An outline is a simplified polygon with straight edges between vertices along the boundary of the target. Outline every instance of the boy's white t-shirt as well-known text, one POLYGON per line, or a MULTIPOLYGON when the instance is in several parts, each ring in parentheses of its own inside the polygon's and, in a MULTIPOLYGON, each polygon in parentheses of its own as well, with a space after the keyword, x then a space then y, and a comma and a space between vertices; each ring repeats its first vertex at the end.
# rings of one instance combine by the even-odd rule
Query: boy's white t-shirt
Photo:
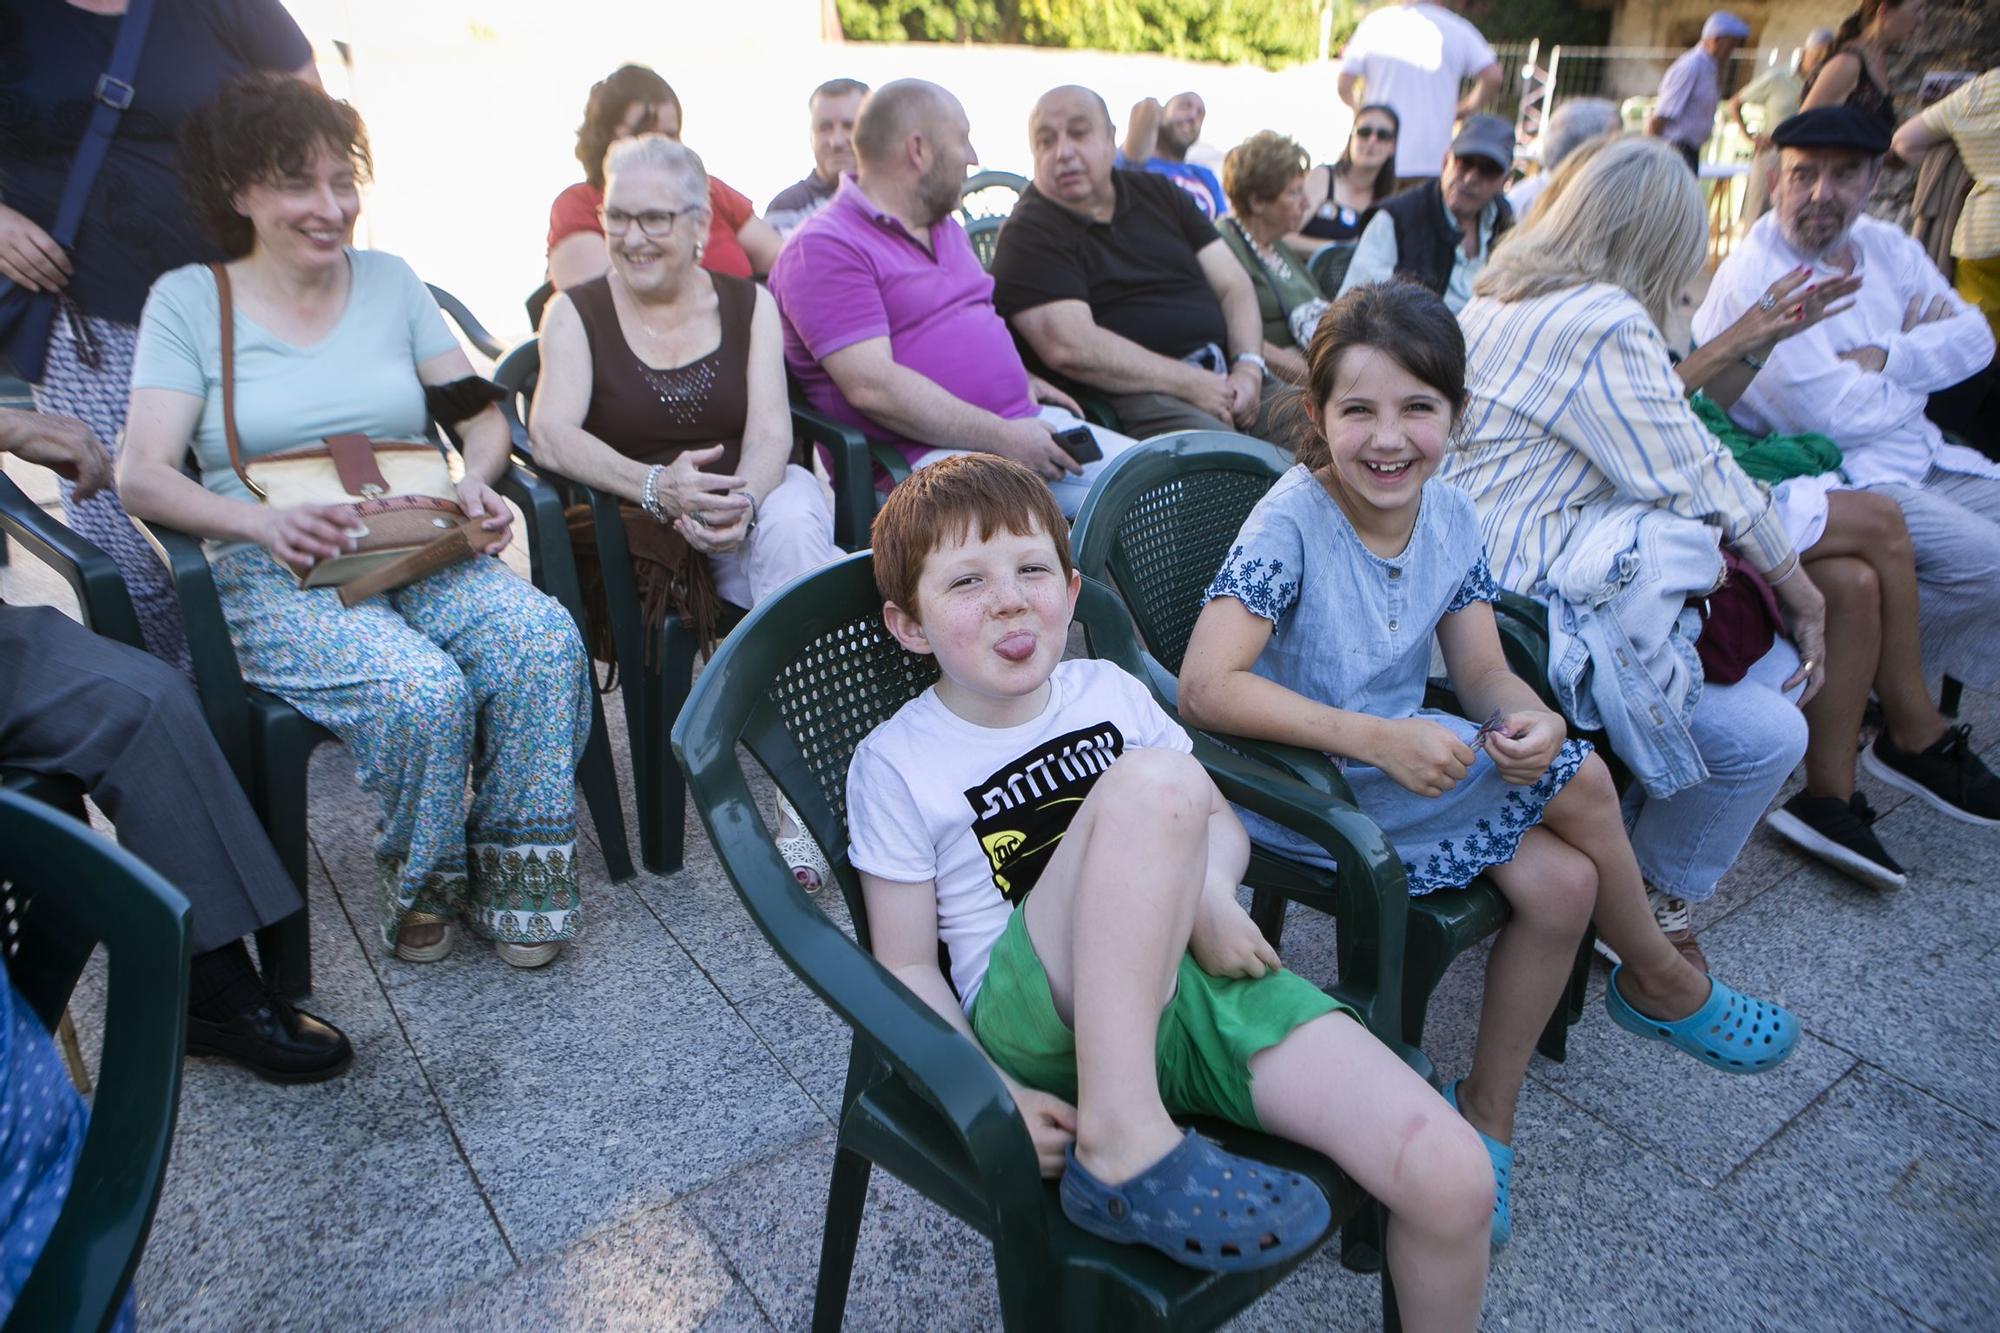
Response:
POLYGON ((1013 910, 1033 886, 1096 778, 1129 748, 1166 748, 1188 753, 1193 744, 1136 679, 1110 662, 1072 659, 1059 664, 1050 678, 1049 701, 1041 715, 1016 727, 991 729, 960 718, 928 689, 871 732, 854 753, 846 784, 851 863, 859 870, 896 883, 934 882, 945 973, 968 1012, 982 982, 991 950, 1013 910))

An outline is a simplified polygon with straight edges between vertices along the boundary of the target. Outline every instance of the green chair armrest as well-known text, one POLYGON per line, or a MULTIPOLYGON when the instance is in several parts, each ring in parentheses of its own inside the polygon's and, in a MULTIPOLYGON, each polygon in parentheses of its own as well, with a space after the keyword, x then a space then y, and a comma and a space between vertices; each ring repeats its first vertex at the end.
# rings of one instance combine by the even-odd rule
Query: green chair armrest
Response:
POLYGON ((499 361, 507 350, 483 325, 459 298, 442 288, 432 284, 426 284, 438 306, 459 326, 468 341, 483 355, 489 359, 499 361))
POLYGON ((866 438, 857 428, 833 420, 795 402, 790 406, 795 441, 828 449, 834 491, 835 541, 844 551, 865 548, 877 505, 872 466, 875 457, 866 438))
POLYGON ((136 648, 146 647, 122 574, 110 557, 88 540, 35 505, 10 479, 0 474, 0 531, 61 576, 76 595, 85 625, 94 632, 136 648))
POLYGON ((1398 1047, 1402 1039, 1402 971, 1409 906, 1408 891, 1401 861, 1378 827, 1351 804, 1274 771, 1250 756, 1232 753, 1201 733, 1193 733, 1196 753, 1226 798, 1314 841, 1338 863, 1336 914, 1342 934, 1355 942, 1348 969, 1333 989, 1366 1016, 1369 1029, 1385 1042, 1398 1047))
POLYGON ((134 520, 165 562, 175 589, 190 650, 195 687, 211 730, 246 791, 256 791, 256 770, 252 752, 250 711, 239 666, 207 559, 199 539, 161 523, 134 520))

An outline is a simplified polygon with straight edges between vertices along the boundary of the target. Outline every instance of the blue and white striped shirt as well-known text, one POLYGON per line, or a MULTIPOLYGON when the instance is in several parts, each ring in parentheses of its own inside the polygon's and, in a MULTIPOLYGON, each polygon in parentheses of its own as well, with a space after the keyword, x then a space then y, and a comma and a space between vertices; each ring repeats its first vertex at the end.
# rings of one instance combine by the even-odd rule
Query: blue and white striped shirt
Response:
POLYGON ((1492 572, 1504 586, 1525 593, 1543 576, 1585 509, 1614 498, 1640 499, 1719 527, 1723 539, 1760 572, 1778 568, 1792 548, 1766 488, 1748 477, 1690 409, 1657 327, 1631 294, 1607 284, 1589 284, 1518 302, 1476 298, 1459 313, 1468 348, 1468 408, 1459 443, 1447 452, 1440 474, 1474 499, 1492 572))

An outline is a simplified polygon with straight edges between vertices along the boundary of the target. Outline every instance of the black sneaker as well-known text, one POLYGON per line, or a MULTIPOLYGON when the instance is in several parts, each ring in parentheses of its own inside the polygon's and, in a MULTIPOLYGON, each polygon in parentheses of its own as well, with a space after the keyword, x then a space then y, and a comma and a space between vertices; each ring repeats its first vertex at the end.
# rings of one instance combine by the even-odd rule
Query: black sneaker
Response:
POLYGON ((1908 752, 1895 747, 1885 731, 1862 755, 1863 763, 1870 773, 1888 784, 1922 798, 1943 813, 1972 824, 1993 827, 2000 826, 2000 783, 1971 748, 1969 724, 1950 727, 1939 740, 1920 752, 1908 752))
POLYGON ((1888 890, 1901 889, 1907 882, 1903 868, 1888 854, 1870 827, 1876 816, 1859 791, 1845 802, 1833 797, 1812 796, 1802 791, 1766 816, 1771 829, 1803 850, 1831 864, 1872 887, 1888 890))

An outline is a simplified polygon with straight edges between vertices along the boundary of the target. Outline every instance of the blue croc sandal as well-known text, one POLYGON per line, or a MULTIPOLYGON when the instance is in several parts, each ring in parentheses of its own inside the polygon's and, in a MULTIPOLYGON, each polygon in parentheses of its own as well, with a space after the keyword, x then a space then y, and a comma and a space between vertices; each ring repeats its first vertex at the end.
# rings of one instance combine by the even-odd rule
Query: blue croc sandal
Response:
POLYGON ((1100 1182, 1078 1163, 1072 1143, 1058 1193, 1067 1219, 1086 1231, 1115 1242, 1149 1245, 1185 1266, 1208 1271, 1249 1271, 1282 1263, 1306 1251, 1331 1226, 1331 1208, 1318 1186, 1302 1176, 1224 1151, 1190 1130, 1173 1150, 1145 1171, 1115 1187, 1100 1182))
MULTIPOLYGON (((1490 1243, 1496 1249, 1505 1246, 1511 1238, 1511 1169, 1514 1162, 1514 1149, 1479 1131, 1493 1167, 1495 1182, 1495 1194, 1491 1220, 1490 1243)), ((1459 1111, 1457 1091, 1461 1079, 1443 1087, 1442 1095, 1454 1111, 1459 1111)))
POLYGON ((1605 997, 1606 1010, 1617 1025, 1637 1035, 1667 1043, 1720 1071, 1738 1074, 1762 1073, 1776 1067, 1792 1053, 1800 1034, 1796 1019, 1783 1006, 1743 995, 1711 977, 1709 999, 1693 1013, 1674 1023, 1647 1017, 1624 1001, 1618 990, 1619 968, 1613 968, 1605 997))

